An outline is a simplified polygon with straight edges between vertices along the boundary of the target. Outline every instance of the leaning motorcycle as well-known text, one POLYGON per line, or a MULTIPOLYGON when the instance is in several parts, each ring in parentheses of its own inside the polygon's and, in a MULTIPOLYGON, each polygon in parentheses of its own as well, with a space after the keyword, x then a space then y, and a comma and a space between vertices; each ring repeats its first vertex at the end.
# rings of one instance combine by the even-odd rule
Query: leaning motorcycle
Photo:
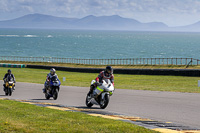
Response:
POLYGON ((58 80, 57 76, 54 76, 50 79, 49 86, 46 90, 45 97, 46 99, 50 99, 50 97, 53 97, 54 100, 56 100, 58 96, 58 94, 60 87, 61 83, 59 79, 58 80))
POLYGON ((8 76, 5 80, 5 85, 4 90, 6 97, 7 95, 11 96, 14 89, 15 84, 12 77, 9 75, 8 76))
MULTIPOLYGON (((86 97, 86 103, 87 107, 91 107, 95 104, 96 105, 100 105, 100 108, 105 109, 107 106, 109 102, 110 97, 113 93, 114 91, 114 87, 112 83, 111 83, 109 79, 107 80, 103 80, 103 82, 98 84, 97 83, 97 87, 95 87, 92 94, 88 93, 86 97)), ((95 81, 94 79, 91 83, 92 86, 95 82, 95 81)))

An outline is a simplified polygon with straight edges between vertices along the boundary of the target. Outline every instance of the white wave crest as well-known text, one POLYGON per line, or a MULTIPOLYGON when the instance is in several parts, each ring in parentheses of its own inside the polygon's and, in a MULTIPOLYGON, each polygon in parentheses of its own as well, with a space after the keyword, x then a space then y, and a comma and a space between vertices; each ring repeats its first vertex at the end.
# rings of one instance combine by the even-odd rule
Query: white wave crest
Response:
POLYGON ((24 37, 38 37, 35 35, 24 35, 24 37))
POLYGON ((19 37, 19 35, 0 35, 0 37, 19 37))
POLYGON ((54 37, 51 35, 46 36, 49 38, 54 37))

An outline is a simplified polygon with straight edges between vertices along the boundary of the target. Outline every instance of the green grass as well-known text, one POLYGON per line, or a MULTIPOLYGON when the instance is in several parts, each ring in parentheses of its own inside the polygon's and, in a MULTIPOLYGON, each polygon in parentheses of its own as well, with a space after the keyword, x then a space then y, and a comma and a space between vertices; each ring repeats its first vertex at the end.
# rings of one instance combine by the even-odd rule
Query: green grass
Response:
MULTIPOLYGON (((175 76, 162 76, 142 75, 138 75, 118 74, 114 74, 115 78, 115 88, 118 89, 127 89, 142 90, 163 91, 184 92, 196 93, 200 93, 200 89, 197 85, 198 81, 200 78, 198 77, 175 76)), ((88 87, 89 89, 90 83, 90 82, 98 76, 98 73, 83 73, 73 72, 61 71, 57 71, 57 73, 61 81, 62 85, 69 86, 73 86, 88 87), (66 81, 64 83, 62 80, 63 77, 66 77, 66 81)), ((47 73, 49 73, 49 70, 38 69, 20 68, 11 68, 12 72, 15 76, 17 82, 24 82, 37 83, 44 84, 46 77, 47 73)), ((2 68, 1 66, 0 71, 0 77, 4 78, 3 77, 5 73, 6 73, 8 68, 2 68)))
POLYGON ((105 132, 114 133, 130 132, 133 133, 156 133, 155 131, 149 130, 142 127, 137 126, 133 124, 116 120, 112 120, 99 117, 95 117, 87 115, 83 113, 77 112, 73 112, 61 111, 47 108, 41 107, 34 105, 27 104, 14 101, 6 100, 0 100, 0 132, 3 133, 21 133, 25 132, 28 133, 53 132, 51 133, 60 132, 76 132, 107 133, 105 132))

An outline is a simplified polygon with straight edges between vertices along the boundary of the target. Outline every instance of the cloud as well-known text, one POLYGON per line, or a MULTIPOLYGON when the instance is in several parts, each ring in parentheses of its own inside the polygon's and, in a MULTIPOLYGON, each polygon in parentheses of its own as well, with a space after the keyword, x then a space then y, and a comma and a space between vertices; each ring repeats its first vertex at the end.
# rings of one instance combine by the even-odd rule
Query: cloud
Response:
MULTIPOLYGON (((165 21, 169 20, 173 21, 173 17, 178 16, 182 19, 191 15, 192 21, 197 20, 195 19, 200 13, 200 0, 143 0, 0 0, 0 20, 5 19, 11 17, 17 17, 31 13, 40 13, 57 16, 64 17, 78 17, 80 18, 89 15, 94 15, 98 16, 107 15, 119 15, 123 17, 135 18, 145 22, 150 21, 165 21), (165 20, 162 16, 166 16, 165 20)), ((188 23, 190 21, 186 19, 188 23)))
POLYGON ((0 0, 0 12, 1 12, 5 13, 9 11, 9 9, 8 9, 6 1, 2 0, 1 2, 0 0))
POLYGON ((175 0, 171 1, 167 0, 100 0, 102 1, 96 0, 36 0, 38 1, 32 0, 1 0, 0 3, 0 10, 3 10, 4 12, 21 11, 26 11, 24 10, 30 11, 30 9, 32 9, 31 11, 37 12, 44 12, 42 11, 48 12, 49 10, 52 12, 60 11, 67 12, 69 9, 75 12, 70 12, 76 14, 78 10, 79 11, 83 11, 81 10, 89 11, 86 13, 88 14, 92 14, 92 12, 88 12, 90 11, 99 12, 103 12, 100 10, 107 10, 109 14, 109 12, 119 12, 123 10, 129 11, 140 12, 158 12, 158 11, 162 13, 168 12, 181 13, 199 13, 200 11, 200 1, 198 0, 175 0), (81 7, 80 10, 76 9, 77 7, 81 7), (25 8, 20 8, 22 7, 27 7, 25 8), (66 9, 68 10, 63 10, 66 9))

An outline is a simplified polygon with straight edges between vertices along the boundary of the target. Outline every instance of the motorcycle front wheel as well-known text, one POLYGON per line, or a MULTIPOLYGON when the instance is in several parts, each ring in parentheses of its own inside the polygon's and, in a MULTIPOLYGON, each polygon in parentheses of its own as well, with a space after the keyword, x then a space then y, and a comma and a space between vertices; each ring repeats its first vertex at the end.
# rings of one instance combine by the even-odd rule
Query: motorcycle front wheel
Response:
POLYGON ((107 106, 109 102, 109 95, 107 93, 104 97, 104 99, 101 99, 100 104, 100 108, 105 109, 107 106))
POLYGON ((11 96, 12 94, 12 89, 10 88, 8 88, 8 95, 11 96))
POLYGON ((90 102, 89 102, 91 98, 90 94, 88 93, 86 97, 86 106, 90 108, 91 107, 94 105, 90 102))
POLYGON ((56 89, 53 94, 53 99, 56 100, 58 96, 58 89, 56 89))

